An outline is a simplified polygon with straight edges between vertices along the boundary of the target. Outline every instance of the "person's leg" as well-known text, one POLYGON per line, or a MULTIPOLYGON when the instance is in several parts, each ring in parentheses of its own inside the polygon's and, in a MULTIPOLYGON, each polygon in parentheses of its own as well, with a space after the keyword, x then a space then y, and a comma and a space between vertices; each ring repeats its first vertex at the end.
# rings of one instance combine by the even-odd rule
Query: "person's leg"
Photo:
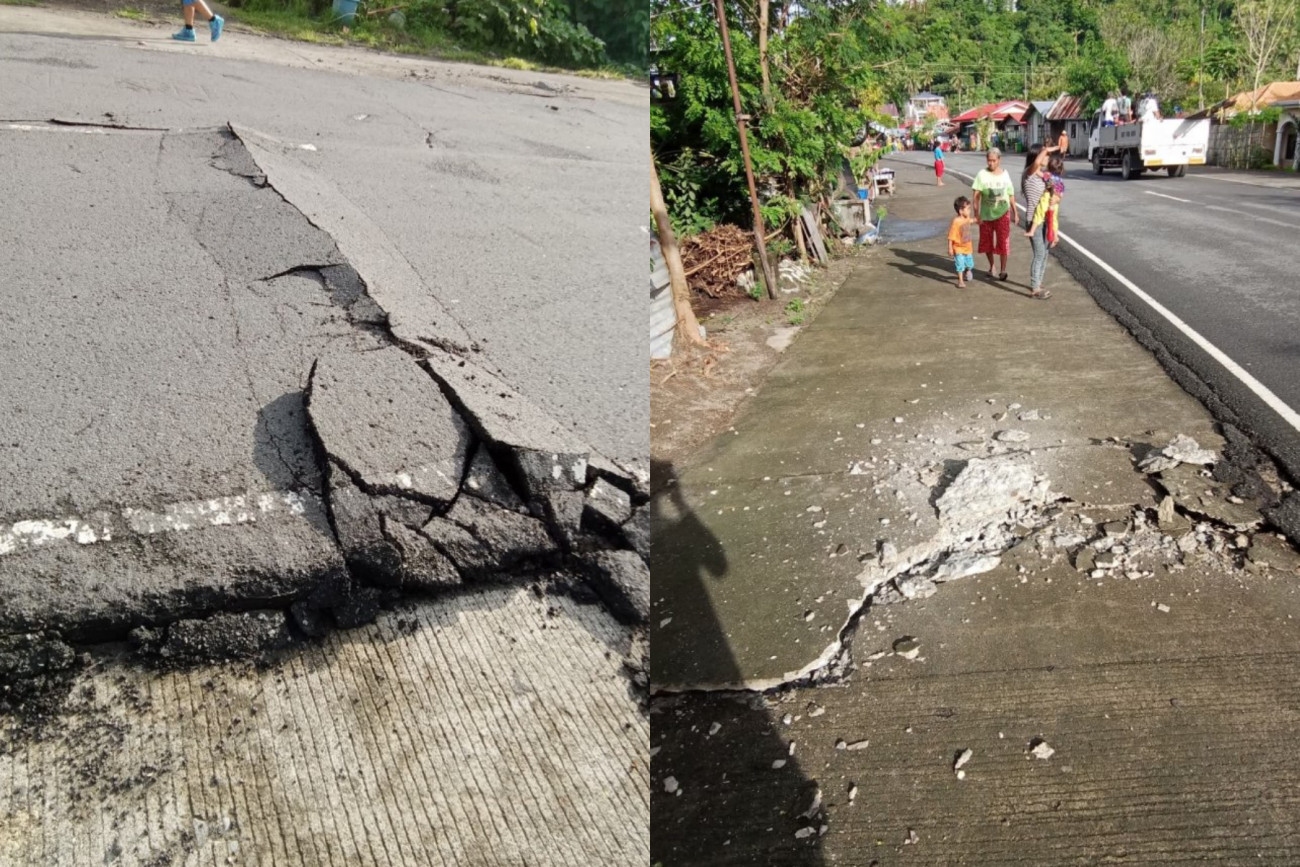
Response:
POLYGON ((998 221, 997 237, 997 250, 1000 262, 999 280, 1004 280, 1008 279, 1007 266, 1009 254, 1011 217, 1010 211, 998 221))
POLYGON ((1048 244, 1046 238, 1046 231, 1045 226, 1039 228, 1031 238, 1033 253, 1030 272, 1030 283, 1031 297, 1050 297, 1050 293, 1043 292, 1042 285, 1048 254, 1048 244))
POLYGON ((173 39, 180 41, 191 42, 195 41, 193 27, 195 11, 193 4, 195 0, 182 0, 183 6, 183 19, 184 25, 182 29, 173 35, 173 39))
POLYGON ((992 221, 980 221, 979 226, 979 241, 978 252, 986 256, 990 278, 994 276, 994 233, 992 221))

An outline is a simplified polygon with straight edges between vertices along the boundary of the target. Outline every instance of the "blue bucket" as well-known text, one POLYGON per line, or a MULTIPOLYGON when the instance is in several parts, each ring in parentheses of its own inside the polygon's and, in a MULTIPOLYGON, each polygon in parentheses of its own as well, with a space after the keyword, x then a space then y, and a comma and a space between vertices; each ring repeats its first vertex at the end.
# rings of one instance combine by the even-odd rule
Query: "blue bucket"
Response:
POLYGON ((860 200, 864 200, 868 199, 868 190, 865 188, 858 188, 858 196, 860 200))
POLYGON ((332 11, 336 20, 339 20, 346 24, 351 24, 355 18, 359 0, 333 0, 332 7, 332 11))

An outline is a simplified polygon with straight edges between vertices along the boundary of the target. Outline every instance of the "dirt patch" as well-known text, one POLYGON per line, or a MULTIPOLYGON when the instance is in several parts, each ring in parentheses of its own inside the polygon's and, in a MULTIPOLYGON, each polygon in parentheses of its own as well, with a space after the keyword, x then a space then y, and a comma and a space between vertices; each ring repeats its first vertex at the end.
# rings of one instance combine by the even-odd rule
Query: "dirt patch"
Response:
MULTIPOLYGON (((747 296, 712 298, 697 294, 693 300, 695 312, 708 335, 708 347, 689 350, 677 346, 671 359, 651 363, 651 456, 654 464, 682 469, 707 442, 728 428, 742 405, 760 386, 792 340, 796 339, 843 283, 860 260, 880 252, 874 248, 855 248, 832 260, 826 267, 817 268, 797 292, 781 293, 777 300, 756 301, 747 296)), ((665 480, 654 474, 652 490, 658 490, 665 480)))

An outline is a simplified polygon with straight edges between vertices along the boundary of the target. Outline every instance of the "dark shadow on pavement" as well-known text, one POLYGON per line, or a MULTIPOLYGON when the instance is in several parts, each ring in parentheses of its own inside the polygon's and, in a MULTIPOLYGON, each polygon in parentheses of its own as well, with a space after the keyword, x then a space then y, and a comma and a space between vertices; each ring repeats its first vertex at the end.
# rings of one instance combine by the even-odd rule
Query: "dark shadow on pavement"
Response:
MULTIPOLYGON (((655 697, 651 704, 651 864, 664 866, 741 864, 810 866, 823 864, 819 834, 825 819, 816 795, 819 785, 802 771, 781 730, 782 722, 760 694, 695 692, 655 697)), ((728 656, 709 665, 734 681, 741 679, 710 601, 709 585, 721 581, 743 581, 745 576, 730 562, 719 541, 692 510, 680 490, 673 465, 652 460, 652 489, 659 491, 652 501, 652 573, 651 658, 659 658, 660 622, 676 613, 689 618, 693 626, 685 639, 728 656), (658 583, 655 567, 667 559, 655 553, 671 549, 672 578, 658 583)))
POLYGON ((322 494, 323 481, 316 463, 313 441, 308 426, 304 393, 300 391, 292 391, 284 394, 259 409, 254 434, 253 460, 255 465, 275 490, 285 491, 309 489, 318 495, 322 494))

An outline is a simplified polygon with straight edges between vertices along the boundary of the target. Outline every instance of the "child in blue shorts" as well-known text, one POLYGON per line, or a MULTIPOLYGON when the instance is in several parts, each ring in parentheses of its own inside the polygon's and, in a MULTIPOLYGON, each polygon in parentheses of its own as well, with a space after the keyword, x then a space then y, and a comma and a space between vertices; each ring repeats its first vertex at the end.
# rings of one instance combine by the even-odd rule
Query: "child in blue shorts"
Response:
POLYGON ((953 257, 956 271, 958 288, 966 288, 966 280, 973 280, 973 244, 970 229, 977 221, 972 217, 970 200, 963 196, 957 198, 954 203, 956 216, 950 225, 948 236, 949 255, 953 257))
POLYGON ((209 24, 211 41, 216 42, 220 38, 224 24, 224 20, 221 16, 214 14, 203 0, 182 0, 184 25, 183 29, 174 34, 172 38, 179 41, 188 42, 196 42, 194 28, 195 6, 200 7, 209 24))

